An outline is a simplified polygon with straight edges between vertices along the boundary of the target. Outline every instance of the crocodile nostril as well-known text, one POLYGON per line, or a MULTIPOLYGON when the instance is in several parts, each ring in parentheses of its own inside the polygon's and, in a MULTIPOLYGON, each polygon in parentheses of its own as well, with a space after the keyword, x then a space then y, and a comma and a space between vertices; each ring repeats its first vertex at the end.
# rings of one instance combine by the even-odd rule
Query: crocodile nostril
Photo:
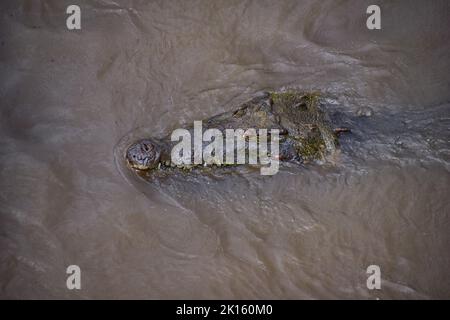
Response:
POLYGON ((141 150, 144 152, 148 152, 153 150, 153 146, 150 144, 144 143, 143 145, 142 143, 141 150))

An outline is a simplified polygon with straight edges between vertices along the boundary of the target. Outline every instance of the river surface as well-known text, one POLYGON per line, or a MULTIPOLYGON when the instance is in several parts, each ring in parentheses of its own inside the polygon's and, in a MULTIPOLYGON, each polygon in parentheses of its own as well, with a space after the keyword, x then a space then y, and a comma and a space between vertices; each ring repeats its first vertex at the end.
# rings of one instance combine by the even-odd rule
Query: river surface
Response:
POLYGON ((375 1, 381 8, 381 30, 366 29, 366 9, 374 1, 165 1, 64 1, 0 1, 0 297, 12 299, 160 298, 387 299, 450 299, 450 1, 375 1), (275 176, 261 176, 257 171, 241 168, 230 174, 194 175, 159 183, 147 183, 123 167, 123 146, 137 138, 165 135, 175 128, 232 109, 261 91, 291 88, 321 91, 331 115, 353 130, 342 138, 339 157, 333 163, 283 166, 275 176), (81 8, 81 30, 66 29, 66 6, 77 3, 81 8), (77 264, 81 269, 81 290, 66 289, 66 267, 77 264), (381 272, 381 290, 369 290, 366 285, 369 265, 379 265, 381 272), (371 110, 372 116, 357 116, 360 111, 371 110))

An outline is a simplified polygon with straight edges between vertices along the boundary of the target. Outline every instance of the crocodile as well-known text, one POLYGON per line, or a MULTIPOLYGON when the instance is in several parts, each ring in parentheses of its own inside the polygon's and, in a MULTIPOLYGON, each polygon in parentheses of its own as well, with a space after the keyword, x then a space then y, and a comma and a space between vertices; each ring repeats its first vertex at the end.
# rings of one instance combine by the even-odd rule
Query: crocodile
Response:
MULTIPOLYGON (((320 97, 319 93, 310 93, 288 90, 289 91, 265 92, 244 103, 233 111, 225 112, 202 121, 203 130, 213 128, 224 132, 228 129, 267 129, 268 133, 276 129, 278 133, 279 149, 277 159, 281 162, 289 162, 306 163, 321 160, 325 160, 327 156, 332 154, 338 149, 338 138, 340 133, 350 131, 346 128, 333 128, 328 116, 321 108, 320 97)), ((236 164, 222 161, 210 162, 203 159, 187 163, 175 163, 171 157, 171 153, 176 144, 169 135, 163 138, 147 138, 136 141, 126 149, 125 159, 129 167, 137 171, 151 173, 162 172, 166 173, 176 170, 190 171, 206 167, 231 166, 236 164)), ((247 152, 251 152, 252 145, 247 141, 245 145, 247 152)), ((192 126, 185 129, 191 133, 195 133, 195 128, 192 126)), ((269 133, 268 140, 274 139, 269 133)), ((235 144, 233 152, 237 152, 235 144)))

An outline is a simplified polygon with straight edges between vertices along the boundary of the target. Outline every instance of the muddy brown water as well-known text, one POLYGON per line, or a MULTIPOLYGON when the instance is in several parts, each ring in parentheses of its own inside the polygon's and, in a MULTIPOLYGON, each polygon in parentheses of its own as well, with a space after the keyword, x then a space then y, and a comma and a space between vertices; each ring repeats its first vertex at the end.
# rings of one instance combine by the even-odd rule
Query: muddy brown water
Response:
POLYGON ((369 1, 77 1, 82 11, 82 31, 68 31, 65 25, 65 8, 75 1, 1 1, 0 70, 0 298, 302 298, 387 299, 450 298, 450 55, 450 1, 378 1, 382 11, 382 30, 370 31, 365 26, 369 1), (232 173, 171 179, 170 183, 146 183, 123 167, 122 154, 125 144, 139 137, 162 135, 182 125, 230 110, 259 92, 285 87, 321 91, 326 99, 325 107, 336 119, 351 127, 353 132, 342 139, 339 160, 334 164, 300 166, 288 165, 273 177, 265 177, 243 167, 232 173), (66 289, 66 266, 77 264, 82 270, 82 290, 66 289), (366 268, 374 264, 381 267, 382 290, 368 290, 366 268), (360 108, 371 108, 372 117, 357 117, 360 108))

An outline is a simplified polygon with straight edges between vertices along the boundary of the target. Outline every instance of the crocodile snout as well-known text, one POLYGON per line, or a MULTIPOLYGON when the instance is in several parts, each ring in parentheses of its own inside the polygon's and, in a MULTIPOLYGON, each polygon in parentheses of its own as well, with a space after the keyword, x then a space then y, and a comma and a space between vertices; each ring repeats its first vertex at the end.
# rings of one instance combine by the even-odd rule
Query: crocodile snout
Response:
POLYGON ((158 164, 160 159, 160 149, 158 145, 152 141, 148 139, 144 139, 133 144, 129 147, 126 153, 126 158, 129 166, 135 169, 142 170, 147 170, 155 168, 158 164))

